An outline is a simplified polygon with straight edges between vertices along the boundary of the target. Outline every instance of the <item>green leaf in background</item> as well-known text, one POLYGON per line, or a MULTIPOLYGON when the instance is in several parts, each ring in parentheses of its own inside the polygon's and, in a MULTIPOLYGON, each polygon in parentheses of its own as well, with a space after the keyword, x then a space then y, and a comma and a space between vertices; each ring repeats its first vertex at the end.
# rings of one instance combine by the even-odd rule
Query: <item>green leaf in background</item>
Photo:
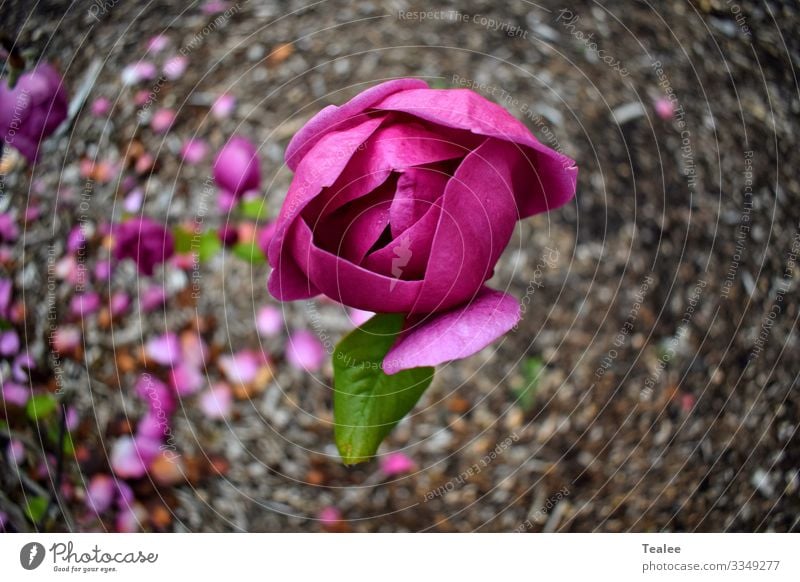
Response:
POLYGON ((25 514, 28 519, 35 524, 40 523, 47 509, 48 501, 45 497, 36 496, 34 497, 29 497, 26 504, 24 511, 25 514))
POLYGON ((402 328, 404 316, 400 314, 378 314, 343 338, 335 348, 333 357, 334 379, 334 408, 335 440, 343 462, 350 465, 367 461, 374 455, 383 440, 400 420, 411 410, 432 381, 434 368, 428 367, 406 370, 393 375, 384 374, 382 367, 383 359, 395 341, 402 328))
POLYGON ((538 385, 545 367, 541 359, 536 357, 526 358, 522 365, 522 369, 524 380, 523 386, 514 390, 518 405, 526 412, 530 411, 534 405, 538 389, 538 385))
POLYGON ((232 250, 234 255, 253 264, 262 264, 266 262, 266 259, 263 253, 255 241, 247 243, 239 243, 234 246, 232 250))
POLYGON ((34 421, 39 421, 53 414, 57 408, 57 403, 55 398, 52 394, 46 393, 33 396, 26 404, 26 412, 28 417, 34 421))
POLYGON ((265 199, 257 198, 244 200, 239 204, 238 209, 242 216, 260 222, 266 221, 268 207, 265 199))
POLYGON ((193 234, 184 228, 180 227, 175 227, 172 233, 174 238, 175 248, 175 252, 179 254, 185 254, 192 251, 192 242, 193 234))
POLYGON ((205 262, 209 260, 221 250, 222 244, 217 233, 211 229, 201 234, 199 239, 198 254, 198 258, 201 262, 205 262))

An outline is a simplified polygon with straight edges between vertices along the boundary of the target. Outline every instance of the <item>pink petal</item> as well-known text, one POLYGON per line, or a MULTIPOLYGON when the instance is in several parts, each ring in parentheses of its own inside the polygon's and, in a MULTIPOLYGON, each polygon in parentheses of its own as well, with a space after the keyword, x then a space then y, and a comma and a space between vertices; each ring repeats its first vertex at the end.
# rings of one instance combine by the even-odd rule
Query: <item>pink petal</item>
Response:
POLYGON ((214 164, 214 179, 220 187, 238 196, 246 191, 258 189, 260 185, 260 171, 257 147, 249 140, 240 136, 232 136, 218 154, 214 164))
POLYGON ((85 502, 88 508, 97 514, 102 513, 108 509, 112 503, 117 490, 114 480, 111 476, 103 474, 93 476, 87 485, 85 502))
POLYGON ((203 386, 205 382, 205 377, 202 372, 193 366, 186 363, 182 363, 170 370, 170 381, 176 393, 181 396, 187 396, 197 393, 203 386))
POLYGON ((388 476, 394 476, 410 472, 414 470, 416 466, 412 459, 402 452, 394 452, 381 457, 380 464, 382 472, 388 476))
POLYGON ((165 304, 167 298, 166 296, 166 292, 162 287, 152 286, 144 290, 141 295, 140 302, 140 309, 144 312, 151 312, 161 307, 165 304))
POLYGON ((163 68, 165 77, 170 80, 177 80, 183 75, 187 68, 188 64, 188 57, 181 55, 177 55, 167 60, 163 68))
POLYGON ((422 81, 413 79, 399 79, 383 83, 362 92, 342 106, 329 105, 319 112, 302 127, 294 136, 286 148, 285 159, 289 168, 295 171, 303 158, 328 132, 345 130, 355 118, 359 124, 364 120, 358 118, 363 112, 388 96, 394 93, 414 88, 423 88, 428 86, 422 81))
POLYGON ((181 336, 181 346, 184 362, 189 365, 200 370, 204 368, 206 362, 208 350, 207 346, 201 337, 196 332, 184 332, 181 336))
POLYGON ((140 188, 133 188, 125 197, 123 203, 123 209, 128 213, 133 214, 138 212, 141 208, 145 196, 144 191, 140 188))
POLYGON ((284 324, 283 318, 281 310, 273 306, 269 305, 261 308, 257 315, 256 326, 259 334, 266 337, 278 335, 282 331, 284 324))
POLYGON ((219 382, 201 394, 199 398, 199 404, 200 408, 205 415, 212 419, 225 419, 231 416, 232 411, 233 399, 230 387, 226 384, 219 382))
POLYGON ((654 102, 655 110, 657 114, 661 119, 665 120, 669 120, 673 117, 674 113, 674 107, 673 102, 666 98, 660 98, 654 102))
POLYGON ((150 38, 148 42, 148 50, 153 53, 157 53, 162 51, 167 47, 169 43, 169 38, 162 34, 160 34, 150 38))
POLYGON ((236 100, 235 96, 226 93, 219 96, 215 101, 211 108, 212 115, 218 119, 226 119, 231 115, 236 106, 236 100))
POLYGON ((157 133, 166 133, 172 126, 176 119, 176 114, 172 109, 162 108, 155 112, 151 120, 150 125, 152 130, 157 133))
POLYGON ((139 376, 133 390, 137 396, 147 403, 148 407, 158 414, 160 410, 164 415, 169 416, 174 412, 176 405, 172 390, 159 379, 149 374, 143 374, 139 376))
POLYGON ((318 518, 323 526, 333 526, 338 524, 342 519, 342 515, 340 510, 333 506, 326 506, 319 511, 318 518))
POLYGON ((313 372, 319 370, 324 362, 326 357, 326 352, 324 346, 314 334, 308 331, 297 331, 290 336, 286 350, 286 357, 288 362, 295 368, 300 370, 313 372))
POLYGON ((177 363, 181 358, 180 346, 177 335, 171 331, 148 341, 145 347, 147 357, 160 364, 166 366, 171 366, 177 363))
POLYGON ((157 69, 155 65, 149 62, 143 61, 142 61, 126 66, 123 70, 121 75, 123 84, 128 85, 132 85, 138 83, 143 80, 151 80, 155 78, 157 74, 157 69))
POLYGON ((52 346, 54 350, 60 354, 68 354, 72 353, 81 345, 82 335, 80 328, 73 326, 61 326, 54 331, 52 341, 52 346))
POLYGON ((135 533, 140 531, 147 518, 147 511, 139 502, 124 508, 119 511, 115 523, 117 532, 122 533, 135 533))
POLYGON ((129 436, 123 436, 116 441, 111 449, 110 462, 111 467, 115 474, 122 478, 140 478, 146 474, 146 468, 157 453, 159 444, 147 439, 135 439, 129 436))
POLYGON ((2 385, 0 392, 4 406, 12 404, 21 407, 26 405, 31 395, 31 389, 10 381, 6 381, 2 385))
POLYGON ((208 150, 207 142, 199 138, 193 138, 186 141, 183 146, 181 152, 182 159, 187 163, 193 165, 202 161, 207 154, 208 150))
POLYGON ((128 294, 123 291, 116 291, 111 297, 109 303, 109 310, 112 316, 120 316, 128 311, 130 304, 130 298, 128 294))
POLYGON ((24 445, 19 439, 11 439, 7 445, 6 454, 10 462, 17 465, 21 464, 25 458, 25 450, 24 445))
POLYGON ((111 109, 111 102, 108 98, 104 97, 98 97, 92 102, 91 107, 91 112, 92 116, 100 118, 104 117, 111 109))
POLYGON ((229 382, 236 384, 248 384, 254 381, 264 363, 261 354, 248 350, 244 350, 235 354, 220 356, 218 362, 221 369, 229 382))
POLYGON ((94 292, 88 292, 75 295, 70 302, 70 311, 73 317, 83 318, 95 313, 99 310, 101 303, 100 296, 94 292))
POLYGON ((449 361, 465 358, 476 353, 510 330, 520 320, 520 309, 518 301, 510 295, 484 287, 472 301, 465 306, 458 307, 449 311, 428 316, 405 331, 384 358, 384 371, 391 375, 403 370, 426 366, 434 366, 449 361))

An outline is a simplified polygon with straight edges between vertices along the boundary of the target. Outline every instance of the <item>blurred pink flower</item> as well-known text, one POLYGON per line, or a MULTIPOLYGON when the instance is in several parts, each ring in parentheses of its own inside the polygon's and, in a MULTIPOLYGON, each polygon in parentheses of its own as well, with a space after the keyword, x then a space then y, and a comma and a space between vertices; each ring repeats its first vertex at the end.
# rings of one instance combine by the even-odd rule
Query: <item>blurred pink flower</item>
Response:
POLYGON ((157 133, 166 133, 172 126, 176 119, 176 114, 174 110, 167 108, 161 108, 155 112, 150 122, 151 129, 157 133))
POLYGON ((60 326, 54 330, 52 338, 52 348, 59 354, 68 354, 72 353, 81 345, 82 337, 82 333, 79 327, 71 326, 60 326))
POLYGON ((260 369, 264 364, 264 359, 260 353, 250 350, 243 350, 235 354, 223 355, 219 357, 218 364, 229 382, 236 384, 248 384, 254 381, 260 369))
POLYGON ((90 110, 92 116, 100 118, 104 117, 111 109, 112 103, 108 98, 104 97, 98 97, 92 102, 90 110))
POLYGON ((153 53, 157 53, 162 51, 167 47, 169 43, 169 38, 162 34, 160 34, 149 38, 147 46, 149 51, 153 53))
POLYGON ((232 136, 218 154, 213 169, 215 181, 220 187, 238 197, 246 191, 258 189, 260 185, 260 171, 258 155, 256 147, 252 142, 242 136, 232 136))
POLYGON ((342 514, 340 510, 333 506, 325 506, 319 511, 318 518, 323 526, 337 526, 342 520, 342 514))
POLYGON ((165 77, 170 80, 178 80, 185 72, 188 65, 188 57, 181 55, 177 55, 168 59, 165 63, 163 69, 165 77))
POLYGON ((99 294, 95 292, 87 292, 77 294, 70 300, 70 311, 73 317, 84 318, 97 312, 101 305, 101 300, 99 294))
POLYGON ((674 107, 673 103, 668 99, 663 97, 656 100, 654 104, 655 111, 660 118, 664 120, 668 120, 672 118, 674 114, 674 107))
POLYGON ((25 406, 31 394, 31 390, 28 388, 14 382, 7 381, 2 384, 0 391, 4 405, 8 405, 13 404, 20 407, 25 406))
POLYGON ((202 139, 198 138, 192 138, 185 142, 181 150, 182 159, 187 163, 193 165, 201 162, 205 157, 207 155, 208 149, 207 143, 202 139))
POLYGON ((271 305, 266 305, 259 310, 257 315, 256 326, 260 335, 267 337, 274 336, 280 333, 284 325, 283 317, 280 309, 271 305))
POLYGON ((128 65, 122 70, 121 77, 123 84, 128 85, 133 85, 145 80, 151 80, 155 78, 157 74, 157 68, 153 63, 145 61, 141 61, 128 65))
POLYGON ((288 362, 294 367, 301 370, 313 372, 320 369, 326 357, 326 353, 323 345, 315 335, 308 331, 302 330, 293 333, 289 338, 286 350, 286 357, 288 362))
POLYGON ((414 470, 416 466, 412 459, 402 452, 393 452, 381 457, 380 464, 382 472, 388 476, 394 476, 410 472, 414 470))
POLYGON ((153 338, 148 341, 145 347, 146 356, 159 364, 166 366, 172 366, 178 363, 181 357, 180 346, 177 335, 171 331, 164 334, 153 338))
POLYGON ((233 402, 233 397, 230 387, 224 383, 217 383, 212 386, 201 394, 199 398, 199 405, 201 410, 208 418, 215 419, 226 419, 231 415, 233 402))
POLYGON ((102 474, 98 474, 91 478, 86 488, 86 495, 85 502, 87 507, 95 513, 99 514, 104 512, 112 505, 116 491, 114 480, 110 475, 102 474))
POLYGON ((0 355, 7 357, 15 355, 19 352, 20 346, 20 340, 16 331, 12 329, 7 331, 0 333, 0 355))
POLYGON ((219 96, 212 105, 211 110, 212 115, 218 119, 225 119, 231 115, 236 106, 236 97, 226 93, 219 96))
POLYGON ((130 304, 130 297, 125 291, 116 291, 111 297, 109 303, 109 311, 112 316, 120 316, 124 314, 128 311, 130 304))

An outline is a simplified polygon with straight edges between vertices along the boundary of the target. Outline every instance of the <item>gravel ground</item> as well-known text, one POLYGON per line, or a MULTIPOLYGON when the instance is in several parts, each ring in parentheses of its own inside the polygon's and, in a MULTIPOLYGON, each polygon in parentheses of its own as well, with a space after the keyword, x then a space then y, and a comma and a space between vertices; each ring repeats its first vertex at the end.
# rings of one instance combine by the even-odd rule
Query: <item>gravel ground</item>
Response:
MULTIPOLYGON (((525 317, 516 330, 472 358, 439 368, 432 388, 386 443, 385 450, 403 450, 417 465, 411 473, 387 478, 377 462, 343 468, 332 447, 330 369, 308 376, 283 363, 283 337, 260 340, 254 329, 254 310, 271 301, 265 287, 267 270, 222 254, 202 266, 196 303, 185 275, 169 273, 164 282, 174 292, 165 310, 104 325, 102 321, 85 322, 85 350, 60 370, 67 397, 84 419, 74 438, 85 454, 66 459, 65 473, 76 488, 48 527, 105 530, 114 524, 80 519, 82 479, 106 464, 106 443, 125 431, 125 417, 138 411, 129 391, 141 364, 141 338, 166 330, 200 329, 212 345, 212 356, 253 346, 271 354, 273 377, 237 404, 229 422, 209 421, 188 400, 175 416, 174 430, 188 477, 166 488, 144 478, 132 484, 149 515, 142 528, 163 531, 701 531, 797 531, 800 527, 800 448, 798 444, 798 270, 794 262, 800 249, 798 114, 799 10, 795 2, 703 1, 553 3, 468 1, 427 4, 401 0, 311 3, 266 1, 232 3, 222 20, 186 2, 128 3, 0 2, 5 36, 58 64, 74 96, 82 88, 115 102, 112 114, 103 120, 78 111, 69 130, 47 142, 48 152, 32 172, 19 162, 6 178, 13 208, 40 203, 43 215, 27 225, 9 270, 25 296, 27 345, 45 358, 47 257, 51 240, 60 249, 68 231, 80 219, 81 159, 126 160, 138 146, 157 156, 156 170, 146 180, 145 213, 178 225, 203 215, 209 165, 183 166, 178 155, 182 139, 197 134, 217 149, 235 131, 259 140, 266 197, 274 216, 292 177, 282 163, 283 150, 296 128, 327 103, 339 103, 381 79, 417 76, 439 87, 469 84, 522 119, 542 141, 577 160, 580 170, 577 198, 565 208, 521 223, 494 276, 525 302, 525 317), (178 121, 165 138, 142 127, 131 89, 122 86, 120 72, 143 55, 146 39, 160 32, 188 52, 188 71, 157 90, 153 106, 177 109, 178 121), (215 95, 227 91, 239 98, 234 116, 221 121, 207 116, 215 95), (673 94, 673 116, 659 117, 653 103, 673 94), (327 525, 317 518, 328 505, 339 509, 343 521, 327 525)), ((289 329, 311 328, 336 340, 352 326, 340 305, 322 301, 282 305, 289 329)), ((87 219, 95 224, 120 213, 119 183, 115 179, 94 186, 87 219)), ((19 478, 2 457, 3 489, 11 501, 21 498, 19 478)), ((114 284, 133 289, 141 282, 123 268, 114 284)), ((203 217, 209 226, 222 225, 226 218, 212 212, 203 217)), ((69 289, 57 289, 59 305, 67 303, 69 289)), ((42 385, 55 381, 42 371, 42 385)))

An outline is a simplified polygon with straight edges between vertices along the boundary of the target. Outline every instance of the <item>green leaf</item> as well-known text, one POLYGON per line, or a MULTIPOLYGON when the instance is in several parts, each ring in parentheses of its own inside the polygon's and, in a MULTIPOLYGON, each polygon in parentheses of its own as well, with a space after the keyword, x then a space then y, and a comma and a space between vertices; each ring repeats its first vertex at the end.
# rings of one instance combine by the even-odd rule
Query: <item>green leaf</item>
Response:
POLYGON ((179 254, 185 254, 192 251, 192 245, 193 233, 181 227, 176 227, 173 229, 173 233, 175 248, 175 252, 179 254))
POLYGON ((198 257, 201 262, 205 262, 209 260, 221 250, 222 244, 217 233, 212 230, 208 230, 201 235, 199 239, 198 253, 198 257))
POLYGON ((40 523, 47 509, 48 503, 47 498, 39 496, 29 498, 24 509, 24 512, 27 518, 32 522, 36 524, 40 523))
POLYGON ((253 264, 262 264, 266 262, 266 259, 263 253, 255 241, 248 243, 239 243, 234 246, 232 250, 234 255, 253 264))
POLYGON ((428 367, 406 370, 393 375, 384 374, 382 367, 384 357, 394 343, 402 328, 404 316, 400 314, 378 314, 343 338, 335 348, 333 357, 334 379, 334 408, 335 440, 343 462, 348 465, 364 462, 373 457, 380 444, 396 425, 414 406, 432 381, 434 368, 428 367))
POLYGON ((240 214, 245 217, 260 222, 266 221, 268 207, 265 199, 257 198, 244 200, 239 204, 238 209, 240 214))
POLYGON ((517 398, 517 404, 526 412, 530 411, 533 407, 538 389, 538 385, 545 367, 541 359, 535 357, 527 358, 523 363, 523 374, 525 381, 524 385, 514 391, 517 398))
POLYGON ((34 421, 39 421, 53 414, 58 406, 55 398, 52 394, 46 393, 36 395, 29 399, 26 405, 26 412, 28 417, 34 421))

